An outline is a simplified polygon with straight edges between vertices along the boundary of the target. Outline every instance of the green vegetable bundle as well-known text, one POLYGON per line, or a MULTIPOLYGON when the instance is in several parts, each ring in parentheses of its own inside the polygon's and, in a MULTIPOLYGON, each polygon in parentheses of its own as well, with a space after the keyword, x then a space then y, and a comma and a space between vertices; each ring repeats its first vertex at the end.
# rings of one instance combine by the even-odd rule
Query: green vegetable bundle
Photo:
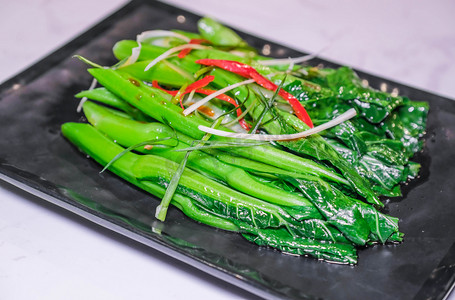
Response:
POLYGON ((400 196, 400 184, 416 176, 420 166, 409 159, 422 148, 428 105, 366 87, 350 68, 322 69, 294 64, 294 60, 276 60, 261 56, 234 32, 208 17, 199 21, 199 33, 157 30, 141 33, 136 41, 122 40, 115 45, 113 51, 119 62, 111 67, 102 67, 83 58, 92 67, 88 70, 100 86, 83 91, 76 96, 83 99, 82 107, 88 123, 65 123, 61 130, 67 139, 107 169, 133 184, 162 199, 155 216, 164 222, 170 203, 193 219, 211 226, 240 233, 248 240, 262 246, 272 247, 286 253, 310 256, 332 262, 353 264, 357 262, 356 247, 402 241, 397 219, 380 212, 380 196, 400 196), (358 115, 348 120, 342 117, 353 111, 358 115), (293 136, 312 132, 316 134, 300 138, 293 136))

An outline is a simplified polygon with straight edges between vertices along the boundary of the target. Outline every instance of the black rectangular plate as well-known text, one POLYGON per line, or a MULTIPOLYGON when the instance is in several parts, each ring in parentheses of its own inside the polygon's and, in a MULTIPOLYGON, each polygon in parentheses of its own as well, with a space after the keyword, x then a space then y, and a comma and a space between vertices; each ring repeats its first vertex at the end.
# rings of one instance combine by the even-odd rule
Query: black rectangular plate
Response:
MULTIPOLYGON (((429 101, 430 109, 425 149, 415 159, 423 165, 420 178, 404 187, 404 197, 388 201, 387 213, 400 218, 401 229, 406 235, 403 244, 370 247, 359 251, 359 264, 355 266, 334 265, 308 258, 285 255, 271 249, 258 247, 246 241, 239 235, 211 228, 192 221, 175 209, 171 209, 167 220, 159 234, 152 231, 154 211, 158 203, 156 199, 108 173, 99 174, 100 167, 82 154, 65 140, 60 133, 60 125, 68 121, 83 121, 82 116, 76 112, 77 101, 73 95, 89 86, 91 79, 84 64, 70 56, 78 54, 103 65, 110 65, 115 62, 111 49, 115 42, 122 39, 134 39, 137 33, 151 29, 179 29, 195 31, 199 16, 171 6, 151 1, 133 1, 105 20, 29 69, 0 85, 0 178, 112 230, 159 250, 215 276, 265 298, 306 299, 444 299, 454 283, 455 249, 455 205, 453 180, 455 174, 455 102, 448 99, 367 74, 359 74, 377 88, 383 83, 416 101, 429 101), (175 20, 178 15, 184 15, 187 21, 182 25, 175 20)), ((259 49, 266 43, 271 44, 272 56, 279 54, 283 57, 302 55, 297 51, 239 32, 251 45, 259 49)), ((315 59, 314 63, 334 67, 330 62, 315 59)))

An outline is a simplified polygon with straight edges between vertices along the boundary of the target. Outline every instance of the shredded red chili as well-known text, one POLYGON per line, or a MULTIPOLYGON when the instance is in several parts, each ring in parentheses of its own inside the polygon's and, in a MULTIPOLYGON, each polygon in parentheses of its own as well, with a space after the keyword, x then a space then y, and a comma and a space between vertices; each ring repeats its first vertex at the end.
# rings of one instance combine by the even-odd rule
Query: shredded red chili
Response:
MULTIPOLYGON (((191 84, 180 94, 179 101, 182 109, 184 109, 182 101, 182 97, 186 94, 192 92, 193 90, 197 93, 208 95, 213 94, 216 90, 207 89, 203 88, 213 81, 215 76, 209 75, 191 84)), ((224 94, 220 94, 214 98, 216 98, 220 100, 225 101, 233 105, 237 108, 236 111, 237 116, 239 116, 243 113, 234 99, 224 94)), ((152 81, 152 86, 161 90, 173 96, 177 95, 179 91, 173 91, 167 90, 161 87, 156 80, 152 81)), ((250 126, 243 118, 239 120, 239 123, 247 132, 250 128, 250 126)))
POLYGON ((202 88, 206 86, 216 78, 212 75, 208 75, 199 80, 196 81, 189 85, 188 86, 185 91, 185 93, 187 93, 197 89, 202 88))
MULTIPOLYGON (((260 74, 252 67, 248 65, 235 61, 226 60, 208 59, 201 59, 196 61, 196 63, 209 66, 215 66, 239 75, 246 78, 254 79, 256 83, 268 90, 275 91, 278 89, 278 86, 260 74)), ((302 105, 294 96, 280 88, 278 94, 290 104, 294 111, 297 117, 305 123, 311 128, 315 127, 314 126, 310 117, 305 109, 302 105)))
MULTIPOLYGON (((183 58, 190 53, 192 49, 191 48, 188 48, 181 50, 178 55, 178 58, 183 58)), ((204 39, 191 39, 189 42, 189 44, 195 44, 210 43, 210 42, 204 39)))
MULTIPOLYGON (((242 111, 237 104, 234 99, 224 94, 219 95, 214 98, 216 98, 220 100, 225 101, 233 105, 237 108, 236 113, 238 117, 242 114, 242 111)), ((212 94, 212 93, 216 92, 215 90, 205 89, 197 89, 196 92, 197 93, 208 95, 212 94)), ((250 126, 244 119, 245 118, 241 118, 239 122, 240 126, 249 132, 250 126)))
MULTIPOLYGON (((203 78, 194 82, 186 87, 186 88, 179 96, 179 102, 182 109, 184 109, 184 107, 182 101, 182 97, 186 94, 198 89, 206 86, 215 79, 213 75, 208 75, 210 76, 206 76, 203 78)), ((179 91, 170 91, 163 88, 159 86, 158 82, 155 79, 152 83, 153 87, 158 88, 166 92, 174 97, 178 95, 179 91)))

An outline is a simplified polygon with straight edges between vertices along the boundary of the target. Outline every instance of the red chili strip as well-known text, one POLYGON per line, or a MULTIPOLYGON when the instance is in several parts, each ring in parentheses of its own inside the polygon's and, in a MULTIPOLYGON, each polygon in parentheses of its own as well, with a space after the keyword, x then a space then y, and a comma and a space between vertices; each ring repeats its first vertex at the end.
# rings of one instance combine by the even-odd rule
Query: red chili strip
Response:
POLYGON ((157 88, 169 94, 170 95, 174 96, 176 95, 178 91, 173 91, 167 90, 161 87, 158 82, 157 80, 153 80, 152 82, 152 86, 155 88, 157 88))
MULTIPOLYGON (((157 88, 165 92, 174 97, 177 96, 177 95, 179 91, 173 91, 167 90, 163 88, 159 85, 157 80, 153 80, 152 82, 152 86, 155 88, 157 88)), ((181 94, 179 98, 179 102, 182 109, 184 109, 184 107, 182 101, 182 97, 185 93, 185 92, 181 94)))
MULTIPOLYGON (((183 110, 183 104, 181 98, 184 95, 191 92, 191 91, 195 90, 195 92, 200 94, 209 95, 217 91, 214 90, 206 89, 202 88, 214 80, 214 76, 210 75, 203 78, 189 85, 181 95, 179 100, 183 110)), ((243 113, 234 99, 224 94, 220 94, 214 98, 216 98, 220 100, 225 101, 233 105, 237 108, 236 111, 237 116, 239 116, 243 113)), ((177 95, 178 91, 173 91, 167 90, 161 87, 156 80, 152 81, 152 86, 161 90, 173 96, 177 95)), ((250 126, 243 118, 239 120, 239 123, 247 132, 250 128, 250 126)))
MULTIPOLYGON (((190 48, 186 48, 182 50, 181 50, 178 55, 178 58, 182 59, 183 58, 190 53, 192 49, 190 48)), ((210 42, 204 39, 191 39, 188 44, 195 44, 210 43, 210 42)))
MULTIPOLYGON (((182 97, 186 94, 198 89, 206 86, 215 79, 213 75, 208 75, 210 76, 206 76, 203 78, 194 82, 186 87, 185 91, 181 92, 179 96, 179 102, 182 109, 184 109, 184 107, 182 101, 182 97)), ((153 81, 152 82, 152 86, 160 89, 175 97, 178 93, 180 91, 170 91, 163 88, 159 86, 158 82, 155 80, 153 81)))
POLYGON ((297 117, 305 123, 311 128, 315 127, 314 126, 312 121, 308 113, 304 107, 301 104, 293 95, 282 89, 279 89, 281 90, 277 93, 290 104, 294 111, 297 117))
POLYGON ((215 77, 212 75, 208 75, 199 80, 198 80, 191 84, 186 88, 185 93, 188 93, 194 90, 205 87, 206 86, 211 82, 213 81, 215 77))
MULTIPOLYGON (((236 111, 237 116, 240 116, 242 113, 242 111, 234 99, 224 94, 219 95, 214 98, 216 98, 220 100, 225 101, 233 105, 237 108, 236 111)), ((241 118, 239 122, 240 126, 249 132, 250 126, 244 119, 245 118, 241 118)), ((209 95, 217 91, 213 90, 207 89, 199 89, 195 91, 197 92, 195 93, 200 93, 202 94, 209 95)))
POLYGON ((255 69, 248 65, 235 61, 226 60, 210 59, 200 59, 195 62, 204 65, 211 66, 215 66, 223 69, 237 74, 243 77, 250 78, 252 73, 257 72, 255 69))
MULTIPOLYGON (((209 66, 215 66, 239 75, 246 78, 254 79, 256 83, 268 90, 275 91, 278 89, 278 86, 260 74, 252 67, 248 65, 235 61, 226 60, 208 59, 201 59, 196 61, 196 63, 209 66)), ((286 100, 290 104, 294 111, 297 117, 305 123, 311 128, 315 127, 314 126, 308 114, 305 109, 302 105, 294 96, 287 92, 282 89, 277 93, 286 100)))

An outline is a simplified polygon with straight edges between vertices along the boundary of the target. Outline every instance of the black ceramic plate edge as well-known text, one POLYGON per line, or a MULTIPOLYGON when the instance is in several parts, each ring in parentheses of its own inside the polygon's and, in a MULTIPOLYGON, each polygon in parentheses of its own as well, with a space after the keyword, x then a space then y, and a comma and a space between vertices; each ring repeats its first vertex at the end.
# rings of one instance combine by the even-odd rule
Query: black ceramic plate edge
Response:
MULTIPOLYGON (((292 295, 285 295, 257 282, 224 269, 199 259, 171 245, 146 237, 133 227, 118 220, 89 209, 59 195, 53 195, 46 187, 46 182, 39 183, 28 178, 26 174, 20 174, 13 169, 0 168, 0 179, 58 206, 59 206, 88 220, 153 248, 218 278, 265 298, 293 299, 292 295)), ((139 6, 145 4, 152 4, 162 9, 167 9, 185 12, 187 14, 194 14, 176 7, 156 1, 133 0, 79 36, 23 71, 9 79, 0 85, 0 94, 5 95, 13 91, 16 84, 25 85, 40 75, 42 70, 49 70, 70 54, 75 47, 82 46, 87 37, 97 35, 120 18, 139 6)), ((445 299, 454 287, 455 277, 452 266, 455 261, 455 244, 453 244, 447 254, 422 287, 414 299, 445 299)), ((445 101, 451 101, 451 99, 411 87, 364 72, 356 70, 362 78, 381 80, 392 85, 407 88, 420 95, 430 99, 435 97, 445 101)), ((340 64, 316 58, 314 62, 319 62, 332 67, 340 66, 340 64)), ((267 43, 277 46, 278 44, 253 36, 258 43, 267 43)), ((302 55, 302 52, 295 51, 295 55, 302 55)), ((240 32, 244 36, 251 36, 240 32)), ((308 295, 308 299, 314 298, 308 295)))

